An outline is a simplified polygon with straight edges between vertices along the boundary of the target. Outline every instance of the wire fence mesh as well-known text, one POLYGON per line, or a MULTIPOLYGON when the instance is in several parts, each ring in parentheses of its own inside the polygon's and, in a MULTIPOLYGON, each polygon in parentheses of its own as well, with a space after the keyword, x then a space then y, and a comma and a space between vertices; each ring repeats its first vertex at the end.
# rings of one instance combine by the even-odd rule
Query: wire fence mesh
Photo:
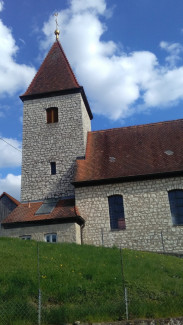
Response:
POLYGON ((81 247, 82 253, 78 245, 47 244, 45 243, 27 242, 19 240, 5 241, 3 246, 0 238, 0 325, 47 325, 54 325, 77 322, 99 322, 125 320, 137 318, 149 318, 179 316, 183 316, 183 259, 175 258, 164 265, 164 254, 158 265, 153 254, 149 257, 143 252, 132 252, 115 248, 94 248, 89 246, 81 247), (167 279, 158 279, 156 271, 158 267, 167 275, 167 279), (140 264, 147 266, 148 273, 140 269, 140 264), (174 269, 175 262, 179 267, 174 269), (16 245, 17 253, 13 249, 16 245), (140 263, 145 259, 145 264, 140 263))
POLYGON ((32 324, 38 324, 37 308, 37 304, 36 301, 31 303, 30 303, 26 301, 24 303, 17 301, 13 301, 9 302, 5 301, 0 301, 0 324, 5 325, 12 325, 10 324, 17 325, 22 325, 27 324, 25 325, 32 324))

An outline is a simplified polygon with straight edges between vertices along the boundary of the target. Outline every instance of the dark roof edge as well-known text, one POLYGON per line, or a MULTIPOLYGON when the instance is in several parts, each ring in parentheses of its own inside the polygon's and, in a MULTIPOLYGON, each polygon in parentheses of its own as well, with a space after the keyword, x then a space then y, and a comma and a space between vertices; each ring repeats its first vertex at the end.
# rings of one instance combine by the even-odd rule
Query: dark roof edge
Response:
POLYGON ((183 170, 179 171, 178 171, 159 173, 151 174, 139 175, 123 177, 112 178, 95 180, 84 181, 76 182, 78 181, 73 181, 72 183, 77 189, 77 187, 94 186, 106 184, 111 184, 125 182, 135 181, 142 180, 155 179, 168 178, 170 177, 183 175, 183 170))
POLYGON ((14 227, 12 228, 25 227, 35 225, 41 225, 46 224, 44 225, 53 224, 73 223, 74 222, 80 225, 80 226, 84 224, 85 223, 84 219, 80 216, 74 216, 76 217, 62 218, 50 219, 36 220, 11 222, 2 222, 1 224, 5 229, 14 227))
POLYGON ((20 206, 20 201, 19 201, 13 197, 9 194, 5 192, 3 192, 0 196, 0 200, 3 196, 7 196, 12 202, 18 206, 19 204, 20 206))
POLYGON ((22 95, 18 97, 23 101, 23 102, 27 100, 37 99, 41 98, 45 98, 57 96, 70 94, 79 93, 81 94, 86 107, 86 109, 91 120, 93 119, 93 115, 90 108, 85 92, 83 87, 81 85, 80 87, 63 90, 61 90, 53 92, 40 93, 28 95, 22 95))

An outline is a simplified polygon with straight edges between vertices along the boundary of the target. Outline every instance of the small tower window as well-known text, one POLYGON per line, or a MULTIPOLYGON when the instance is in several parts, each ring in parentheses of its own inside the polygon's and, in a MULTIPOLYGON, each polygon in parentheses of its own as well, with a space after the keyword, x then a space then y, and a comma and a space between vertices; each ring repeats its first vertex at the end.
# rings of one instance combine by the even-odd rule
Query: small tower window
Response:
POLYGON ((51 175, 55 175, 56 173, 56 162, 52 162, 50 163, 51 169, 51 175))
POLYGON ((53 123, 58 122, 58 108, 56 107, 52 107, 50 109, 49 107, 46 111, 47 113, 47 123, 53 123))

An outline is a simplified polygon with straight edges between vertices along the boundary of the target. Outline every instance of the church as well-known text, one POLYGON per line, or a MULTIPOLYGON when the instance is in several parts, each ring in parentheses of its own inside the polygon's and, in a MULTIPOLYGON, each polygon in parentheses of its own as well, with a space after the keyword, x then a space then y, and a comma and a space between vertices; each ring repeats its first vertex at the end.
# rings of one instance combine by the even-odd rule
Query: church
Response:
POLYGON ((179 120, 96 131, 91 131, 92 112, 83 87, 78 83, 58 38, 58 31, 56 31, 56 39, 38 71, 25 93, 20 96, 24 106, 23 124, 22 172, 21 195, 21 203, 4 192, 0 197, 0 219, 1 225, 0 236, 17 237, 28 240, 34 240, 50 242, 66 242, 111 247, 115 246, 125 248, 150 251, 183 254, 183 120, 179 120))

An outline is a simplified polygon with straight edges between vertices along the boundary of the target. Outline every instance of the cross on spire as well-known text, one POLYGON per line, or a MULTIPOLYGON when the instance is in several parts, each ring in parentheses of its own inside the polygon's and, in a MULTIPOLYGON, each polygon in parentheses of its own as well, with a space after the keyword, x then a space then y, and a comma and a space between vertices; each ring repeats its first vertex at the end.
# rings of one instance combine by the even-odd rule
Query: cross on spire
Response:
POLYGON ((58 12, 54 14, 55 18, 56 25, 56 29, 54 33, 55 33, 56 37, 56 40, 58 40, 60 32, 58 28, 58 23, 57 19, 58 15, 58 12))

